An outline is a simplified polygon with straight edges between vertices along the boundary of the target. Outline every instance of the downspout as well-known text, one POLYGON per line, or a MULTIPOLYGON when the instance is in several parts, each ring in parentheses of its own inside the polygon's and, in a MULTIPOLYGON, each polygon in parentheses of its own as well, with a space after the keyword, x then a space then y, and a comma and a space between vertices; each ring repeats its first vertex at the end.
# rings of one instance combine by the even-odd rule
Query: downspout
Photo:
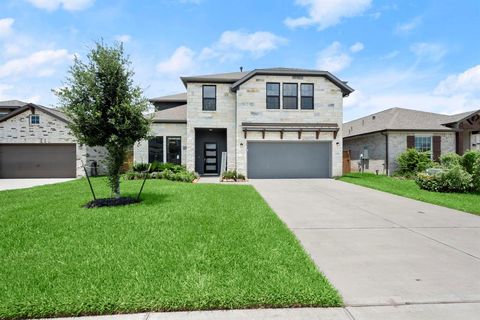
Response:
POLYGON ((234 149, 235 153, 234 158, 235 156, 235 163, 234 161, 235 167, 234 169, 237 173, 237 158, 238 156, 237 151, 238 139, 237 141, 238 133, 237 114, 237 103, 238 105, 237 96, 237 91, 233 91, 235 92, 235 118, 234 116, 235 128, 235 145, 234 149))
POLYGON ((381 132, 381 134, 385 136, 385 155, 386 153, 385 160, 385 170, 387 177, 389 174, 389 146, 388 133, 386 132, 381 132))

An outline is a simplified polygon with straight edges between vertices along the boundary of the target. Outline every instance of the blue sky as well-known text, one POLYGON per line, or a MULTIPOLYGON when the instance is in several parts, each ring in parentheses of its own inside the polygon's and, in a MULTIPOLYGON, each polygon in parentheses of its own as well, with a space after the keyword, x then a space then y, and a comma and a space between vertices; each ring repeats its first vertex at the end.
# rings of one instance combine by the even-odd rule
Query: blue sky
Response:
POLYGON ((132 60, 137 82, 149 97, 179 92, 185 89, 178 77, 184 75, 237 71, 240 65, 246 70, 277 66, 324 69, 333 73, 350 84, 356 91, 345 100, 345 121, 391 107, 405 107, 436 112, 454 113, 480 108, 480 42, 478 38, 480 27, 480 1, 476 0, 401 0, 288 0, 266 1, 168 0, 149 1, 69 0, 2 0, 0 4, 0 100, 19 99, 55 107, 56 99, 50 90, 60 87, 72 58, 76 54, 83 58, 94 41, 103 38, 105 42, 122 41, 132 60))

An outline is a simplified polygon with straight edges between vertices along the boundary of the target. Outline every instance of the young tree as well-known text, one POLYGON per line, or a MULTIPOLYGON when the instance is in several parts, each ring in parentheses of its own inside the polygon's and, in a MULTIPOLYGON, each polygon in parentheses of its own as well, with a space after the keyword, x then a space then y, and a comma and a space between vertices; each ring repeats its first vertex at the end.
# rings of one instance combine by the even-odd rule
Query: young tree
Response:
POLYGON ((124 54, 123 45, 119 43, 109 46, 99 41, 89 53, 85 62, 76 57, 73 64, 69 69, 64 88, 55 91, 62 109, 71 120, 70 129, 80 144, 91 146, 104 146, 108 152, 107 162, 109 186, 116 197, 120 198, 120 168, 124 161, 126 149, 138 140, 146 138, 149 130, 149 120, 144 117, 143 112, 147 109, 148 103, 144 97, 141 88, 133 84, 133 72, 130 61, 124 54))

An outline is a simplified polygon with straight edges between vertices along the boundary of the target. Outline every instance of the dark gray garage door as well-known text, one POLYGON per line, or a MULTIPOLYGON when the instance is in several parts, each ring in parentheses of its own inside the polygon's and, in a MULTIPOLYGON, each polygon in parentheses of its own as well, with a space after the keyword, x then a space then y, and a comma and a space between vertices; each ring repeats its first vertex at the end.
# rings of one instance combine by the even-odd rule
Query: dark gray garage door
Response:
POLYGON ((249 178, 327 178, 331 176, 331 142, 248 142, 247 159, 247 173, 249 178))
POLYGON ((75 144, 0 144, 0 178, 67 178, 76 176, 76 149, 75 144))

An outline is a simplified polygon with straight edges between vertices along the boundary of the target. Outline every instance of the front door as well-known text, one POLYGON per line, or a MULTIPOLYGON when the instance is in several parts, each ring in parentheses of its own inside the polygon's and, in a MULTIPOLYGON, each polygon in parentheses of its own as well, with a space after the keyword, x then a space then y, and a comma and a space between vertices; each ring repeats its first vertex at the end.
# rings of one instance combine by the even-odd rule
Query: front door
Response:
POLYGON ((217 162, 218 156, 217 143, 215 142, 208 142, 204 144, 204 173, 217 173, 217 166, 218 168, 217 162))

